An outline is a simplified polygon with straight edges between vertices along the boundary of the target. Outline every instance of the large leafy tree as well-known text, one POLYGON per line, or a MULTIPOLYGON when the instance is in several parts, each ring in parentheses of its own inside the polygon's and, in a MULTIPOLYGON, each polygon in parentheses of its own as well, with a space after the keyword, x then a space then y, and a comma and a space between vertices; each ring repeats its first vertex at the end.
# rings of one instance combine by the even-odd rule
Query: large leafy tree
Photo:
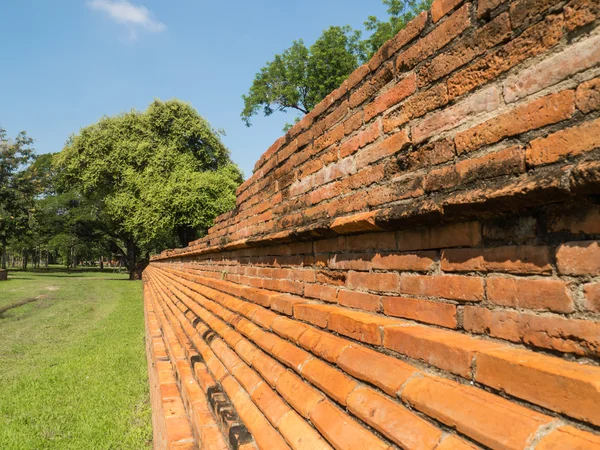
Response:
POLYGON ((278 111, 296 110, 300 115, 306 114, 332 91, 341 85, 344 80, 361 64, 366 61, 388 40, 405 27, 408 22, 420 12, 429 8, 433 0, 382 0, 387 9, 389 17, 383 21, 372 15, 364 23, 366 30, 371 33, 365 40, 361 39, 362 33, 349 27, 332 26, 325 30, 311 47, 307 48, 302 40, 294 41, 290 47, 265 64, 256 75, 248 93, 242 96, 244 103, 244 108, 241 114, 242 119, 249 127, 253 116, 262 112, 266 117, 278 111))
POLYGON ((251 117, 261 112, 267 117, 276 111, 294 110, 305 115, 331 91, 339 86, 359 64, 363 56, 359 40, 360 34, 347 27, 332 26, 328 28, 310 48, 306 47, 302 40, 296 41, 281 54, 278 54, 257 73, 248 94, 243 96, 244 108, 241 114, 242 119, 249 127, 251 117))
POLYGON ((81 130, 79 134, 71 137, 62 152, 56 156, 55 165, 60 175, 60 184, 63 189, 76 192, 89 203, 97 205, 112 246, 124 256, 131 280, 138 277, 148 261, 149 253, 178 243, 184 246, 191 240, 204 234, 211 225, 215 216, 232 208, 235 204, 235 189, 242 180, 241 172, 231 160, 229 152, 220 139, 219 134, 189 104, 176 100, 163 102, 156 100, 144 112, 133 111, 114 117, 104 117, 100 121, 81 130))
POLYGON ((34 157, 32 145, 33 140, 27 136, 25 132, 21 132, 14 140, 9 139, 5 130, 0 127, 0 255, 2 268, 6 268, 6 249, 8 240, 28 230, 33 208, 35 190, 27 167, 34 157))

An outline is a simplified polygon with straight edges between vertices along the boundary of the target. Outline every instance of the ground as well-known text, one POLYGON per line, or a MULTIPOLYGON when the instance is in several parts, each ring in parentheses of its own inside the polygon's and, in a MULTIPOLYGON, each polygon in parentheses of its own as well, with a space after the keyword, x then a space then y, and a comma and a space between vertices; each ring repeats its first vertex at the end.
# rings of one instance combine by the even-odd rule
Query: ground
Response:
POLYGON ((2 449, 142 449, 151 447, 152 429, 144 345, 144 326, 141 282, 127 281, 127 274, 81 272, 9 272, 9 281, 0 283, 0 419, 0 441, 2 449))

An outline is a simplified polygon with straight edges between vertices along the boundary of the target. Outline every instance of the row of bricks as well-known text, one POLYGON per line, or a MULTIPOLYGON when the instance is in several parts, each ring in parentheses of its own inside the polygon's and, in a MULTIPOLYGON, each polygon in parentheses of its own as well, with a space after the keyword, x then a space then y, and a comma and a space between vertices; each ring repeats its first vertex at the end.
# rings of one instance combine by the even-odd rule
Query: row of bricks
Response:
MULTIPOLYGON (((400 251, 434 249, 440 249, 445 247, 478 246, 483 242, 514 239, 515 235, 532 239, 538 236, 539 225, 535 219, 522 218, 506 230, 506 224, 498 225, 495 220, 480 224, 476 222, 460 223, 401 231, 396 233, 376 233, 358 236, 341 236, 337 238, 296 243, 230 251, 231 256, 238 257, 272 255, 276 256, 321 253, 359 252, 374 249, 378 251, 400 251)), ((600 234, 600 211, 597 206, 588 206, 576 211, 568 211, 563 214, 557 214, 549 219, 548 229, 549 237, 556 233, 570 232, 574 235, 585 234, 591 235, 600 234)), ((340 233, 374 230, 378 228, 369 222, 374 215, 371 213, 341 218, 333 222, 332 229, 340 233)), ((517 247, 495 249, 487 249, 485 256, 482 250, 472 250, 468 256, 472 259, 479 257, 484 260, 503 259, 515 260, 533 256, 520 254, 524 250, 517 247)), ((452 266, 449 260, 446 269, 451 270, 486 270, 485 264, 460 266, 452 266)), ((544 248, 539 248, 537 258, 541 258, 547 263, 550 256, 544 248)), ((194 247, 173 252, 179 254, 193 252, 194 247)), ((318 262, 323 262, 322 256, 318 262)))
MULTIPOLYGON (((275 302, 270 307, 278 312, 293 312, 295 318, 306 319, 310 323, 373 345, 385 345, 386 341, 381 339, 380 326, 388 326, 391 333, 393 345, 392 349, 417 359, 422 359, 438 367, 458 374, 470 379, 472 375, 473 360, 479 352, 494 351, 499 348, 506 349, 505 345, 474 339, 457 333, 423 327, 418 327, 392 319, 377 320, 374 316, 362 313, 353 313, 342 308, 328 307, 328 316, 323 316, 323 307, 319 305, 297 304, 286 311, 275 302), (317 313, 312 315, 316 309, 317 313)), ((172 272, 181 277, 180 283, 186 279, 201 282, 215 288, 228 288, 222 284, 213 283, 209 280, 191 276, 180 272, 172 272)), ((540 362, 547 358, 547 365, 554 361, 553 365, 557 367, 563 364, 564 373, 571 372, 577 368, 577 364, 545 357, 541 357, 540 362)), ((515 388, 509 388, 511 372, 504 368, 507 376, 505 390, 514 392, 515 388)), ((194 283, 187 281, 188 286, 194 289, 194 283)), ((277 316, 272 313, 266 317, 273 319, 277 316)), ((522 353, 528 354, 535 358, 536 354, 529 352, 522 353)), ((263 310, 257 306, 256 310, 263 310)))
POLYGON ((151 294, 148 288, 144 285, 144 296, 146 331, 146 340, 150 389, 153 417, 154 444, 156 448, 187 450, 198 448, 195 441, 187 414, 176 380, 175 373, 170 361, 165 344, 163 340, 160 325, 155 313, 153 305, 150 298, 151 294))
MULTIPOLYGON (((242 450, 256 450, 257 448, 251 436, 247 434, 242 441, 236 440, 233 432, 228 433, 222 433, 222 429, 225 425, 223 419, 219 425, 208 404, 208 395, 217 385, 216 381, 208 370, 206 364, 198 361, 197 352, 193 345, 183 337, 180 321, 174 320, 172 312, 164 307, 159 300, 160 292, 149 288, 150 297, 160 319, 161 327, 166 340, 168 352, 176 362, 174 366, 176 376, 194 433, 197 438, 197 448, 203 448, 213 450, 227 450, 231 445, 242 450)), ((213 407, 213 413, 228 416, 218 409, 225 406, 221 404, 213 407)), ((221 417, 226 421, 232 417, 221 417)))
MULTIPOLYGON (((503 189, 493 189, 489 188, 473 191, 465 191, 457 195, 451 196, 433 209, 441 212, 440 208, 447 210, 467 207, 475 202, 486 203, 492 202, 496 199, 504 202, 509 201, 514 192, 532 191, 534 193, 548 189, 553 191, 565 189, 564 195, 568 198, 568 186, 561 186, 560 177, 565 175, 561 168, 558 174, 548 173, 548 182, 552 178, 551 184, 539 186, 540 180, 535 178, 519 180, 503 189)), ((207 247, 203 250, 207 253, 216 251, 247 247, 249 245, 255 245, 261 242, 266 243, 281 238, 289 237, 293 234, 291 230, 263 236, 259 239, 251 239, 252 243, 248 244, 243 240, 236 242, 232 242, 224 247, 219 244, 214 247, 207 247)), ((356 227, 362 224, 352 225, 353 219, 360 217, 374 217, 386 210, 376 210, 369 213, 362 213, 347 217, 340 217, 327 226, 336 233, 346 234, 352 230, 356 231, 356 227)), ((589 177, 583 172, 590 171, 590 175, 598 169, 592 165, 585 163, 573 167, 572 170, 575 182, 579 182, 575 179, 580 176, 589 177), (581 174, 574 172, 582 170, 581 174)), ((597 223, 590 218, 587 223, 583 223, 579 233, 584 233, 588 230, 597 230, 597 223)), ((162 256, 169 256, 191 254, 198 254, 186 249, 180 249, 175 251, 166 251, 162 256)), ((425 202, 422 206, 415 205, 415 212, 424 206, 431 208, 431 202, 425 202)), ((351 213, 354 208, 348 203, 345 207, 351 213)), ((343 203, 340 200, 334 200, 335 204, 343 203)), ((371 225, 372 229, 378 229, 378 227, 371 225)), ((404 243, 399 243, 401 249, 404 243)), ((541 180, 546 184, 546 179, 541 180)), ((574 223, 574 227, 578 224, 574 223)))
MULTIPOLYGON (((398 405, 378 394, 374 390, 360 387, 340 372, 305 355, 304 361, 298 360, 285 340, 270 342, 254 328, 250 328, 242 320, 236 321, 236 328, 258 346, 256 347, 243 337, 220 322, 196 307, 195 311, 235 348, 244 347, 239 355, 260 373, 302 416, 310 420, 336 448, 387 448, 387 445, 359 425, 325 399, 324 395, 302 381, 300 377, 293 375, 266 354, 273 352, 274 356, 327 393, 359 417, 404 448, 436 448, 442 436, 442 432, 398 405), (381 410, 377 417, 369 417, 365 404, 366 400, 377 400, 381 410), (262 348, 266 353, 260 351, 257 347, 262 348)), ((223 350, 224 361, 228 359, 231 366, 235 367, 241 364, 248 368, 234 352, 223 350)), ((246 376, 248 389, 255 389, 261 381, 261 377, 249 375, 255 372, 249 371, 246 376)), ((182 293, 186 288, 179 287, 182 291, 172 291, 190 299, 194 294, 188 290, 188 296, 182 293)), ((197 302, 212 310, 216 309, 201 298, 197 302)), ((452 438, 452 442, 461 443, 457 438, 452 438)), ((265 414, 273 412, 266 408, 265 414)), ((322 445, 314 448, 328 448, 322 445)))
MULTIPOLYGON (((215 395, 223 385, 222 366, 207 344, 195 331, 192 325, 183 320, 183 314, 178 310, 169 308, 163 301, 157 301, 163 314, 165 327, 170 330, 173 336, 174 344, 186 349, 185 361, 188 365, 193 363, 193 372, 194 380, 201 386, 205 401, 210 398, 214 402, 213 409, 215 415, 220 415, 222 430, 217 430, 221 439, 225 442, 225 435, 229 444, 235 448, 255 449, 259 442, 255 442, 252 435, 237 432, 228 426, 227 422, 235 422, 237 406, 247 403, 247 399, 235 398, 235 402, 229 395, 224 401, 218 402, 218 395, 215 395), (236 406, 234 412, 226 409, 230 399, 236 406)), ((249 428, 253 431, 258 432, 258 436, 264 445, 265 438, 273 438, 273 432, 270 437, 268 432, 261 433, 260 429, 263 424, 258 424, 249 428)), ((196 414, 192 414, 193 422, 200 426, 205 426, 206 417, 196 414)), ((157 284, 153 285, 157 300, 164 299, 165 292, 161 289, 157 289, 157 284)), ((231 389, 226 394, 232 394, 231 389)), ((226 444, 225 449, 230 447, 226 444)))
MULTIPOLYGON (((545 348, 556 351, 597 357, 600 350, 599 333, 599 325, 596 320, 576 319, 568 319, 558 315, 540 315, 518 311, 501 309, 490 310, 482 306, 467 306, 462 309, 462 328, 471 333, 482 334, 539 348, 545 348)), ((235 295, 276 309, 290 315, 294 306, 303 303, 309 303, 302 310, 313 320, 323 324, 331 310, 336 310, 333 306, 318 304, 307 299, 237 284, 223 283, 216 279, 204 278, 214 285, 218 285, 235 295)), ((448 327, 456 325, 455 305, 436 301, 428 301, 409 298, 395 297, 387 300, 388 313, 410 319, 437 324, 448 327)), ((379 296, 370 296, 363 293, 355 293, 346 297, 347 306, 354 307, 361 306, 364 310, 370 302, 379 301, 379 296)), ((380 341, 379 325, 372 325, 370 339, 380 341)), ((385 316, 372 316, 373 320, 381 317, 382 323, 392 320, 385 316)), ((364 339, 365 329, 360 328, 364 339)), ((348 309, 343 307, 342 312, 348 309)))
MULTIPOLYGON (((199 335, 206 335, 208 331, 213 331, 205 323, 199 322, 187 312, 189 318, 196 322, 196 332, 189 335, 194 337, 193 343, 200 348, 205 347, 203 354, 212 368, 215 377, 226 390, 232 399, 244 397, 247 404, 245 408, 237 409, 244 422, 249 421, 262 426, 258 427, 249 427, 254 429, 257 442, 260 448, 289 448, 288 444, 293 448, 326 448, 330 448, 313 428, 309 425, 294 411, 285 405, 271 389, 233 353, 221 339, 212 337, 210 344, 201 344, 199 335), (254 409, 249 405, 250 401, 256 405, 254 409), (211 357, 205 352, 211 350, 211 357), (263 412, 258 412, 255 408, 259 408, 263 412), (227 380, 237 380, 232 383, 227 380)), ((194 317, 203 318, 210 324, 214 326, 214 322, 207 318, 197 306, 192 304, 187 304, 179 311, 190 310, 200 315, 194 317)), ((164 294, 164 300, 173 304, 175 298, 172 293, 163 290, 164 294)), ((159 278, 156 283, 161 283, 159 278)))
MULTIPOLYGON (((378 320, 370 315, 353 313, 339 308, 327 308, 329 316, 324 316, 322 309, 319 305, 304 304, 297 304, 291 308, 282 308, 275 298, 270 306, 273 310, 289 314, 293 312, 297 318, 304 319, 318 326, 329 329, 361 341, 377 345, 386 345, 385 335, 382 341, 379 330, 381 326, 389 326, 390 334, 389 346, 394 350, 417 359, 422 359, 438 367, 469 378, 473 376, 471 372, 475 356, 480 352, 485 355, 486 346, 490 351, 499 348, 497 344, 470 338, 464 335, 450 332, 422 327, 412 327, 405 323, 404 326, 398 326, 400 322, 388 319, 378 320)), ((578 364, 570 363, 565 363, 563 368, 576 368, 578 364)), ((511 378, 506 366, 504 370, 507 378, 507 386, 511 378)), ((546 358, 545 365, 550 365, 555 360, 546 358)), ((208 285, 223 289, 223 285, 219 286, 208 281, 208 285)), ((524 352, 525 355, 536 355, 529 352, 524 352)), ((515 387, 509 389, 502 387, 510 391, 515 391, 515 387)), ((179 272, 180 276, 185 277, 185 274, 179 272)), ((560 391, 557 386, 557 396, 560 391)), ((544 357, 539 360, 543 363, 544 357)))
MULTIPOLYGON (((585 355, 599 355, 599 342, 597 338, 599 327, 596 320, 570 318, 549 314, 542 316, 522 312, 523 307, 534 310, 572 311, 572 300, 563 282, 551 280, 488 278, 486 282, 487 300, 480 306, 462 306, 452 303, 411 297, 385 296, 341 289, 331 286, 305 284, 304 298, 249 286, 239 295, 251 301, 261 298, 269 299, 267 303, 288 312, 293 305, 314 299, 364 311, 383 313, 387 316, 404 318, 448 328, 462 328, 468 331, 564 352, 585 355), (488 309, 495 306, 505 307, 504 309, 488 309), (507 321, 511 323, 511 327, 501 325, 507 321), (506 307, 516 308, 511 310, 506 307)), ((461 283, 439 283, 437 278, 419 279, 419 287, 426 288, 430 294, 434 288, 441 287, 462 296, 461 283)), ((586 301, 598 294, 597 283, 586 285, 586 301)), ((190 273, 216 279, 223 279, 219 275, 181 268, 190 273)))
MULTIPOLYGON (((349 343, 332 336, 330 341, 325 341, 320 336, 307 337, 314 344, 321 346, 320 352, 329 357, 335 363, 338 358, 348 364, 348 367, 340 366, 349 373, 359 374, 359 376, 365 372, 371 372, 367 381, 371 381, 390 390, 390 385, 385 384, 386 381, 400 383, 395 385, 397 390, 402 383, 411 377, 415 371, 414 367, 408 372, 405 364, 403 368, 403 372, 404 379, 399 381, 398 377, 402 378, 399 373, 399 364, 401 368, 403 363, 386 356, 360 347, 356 348, 355 344, 350 348, 349 343), (373 369, 378 370, 384 381, 379 377, 374 377, 373 369), (334 348, 326 349, 328 342, 331 346, 332 342, 337 344, 338 348, 334 348), (362 361, 356 361, 360 356, 362 361), (344 346, 340 349, 340 345, 344 346), (366 361, 368 365, 364 364, 366 361)), ((302 366, 307 356, 293 351, 293 347, 290 348, 289 344, 285 345, 274 343, 272 339, 268 339, 263 336, 254 329, 252 336, 257 333, 266 350, 272 352, 275 357, 283 359, 285 363, 293 367, 302 366)), ((289 324, 283 325, 283 321, 290 322, 289 319, 280 318, 277 320, 273 320, 269 326, 276 331, 282 332, 283 336, 298 342, 302 343, 304 333, 312 334, 305 329, 300 332, 289 324), (282 324, 278 325, 280 321, 282 324)), ((337 400, 343 402, 344 394, 340 394, 344 388, 344 384, 340 382, 340 378, 330 376, 330 385, 323 388, 335 397, 337 392, 337 400)), ((363 401, 375 401, 374 397, 366 397, 363 401)), ((494 402, 494 407, 500 408, 504 405, 499 405, 494 402)), ((409 403, 413 403, 415 399, 408 399, 409 403)), ((207 290, 202 290, 203 295, 207 294, 207 290)), ((313 329, 312 333, 318 333, 317 329, 313 329)), ((523 438, 524 434, 515 439, 523 438)), ((443 382, 436 379, 435 382, 443 382)), ((486 399, 488 403, 492 399, 486 399)), ((451 383, 452 387, 458 387, 456 386, 451 383)), ((172 278, 169 282, 174 282, 172 278)), ((469 388, 466 393, 470 393, 469 388)), ((588 437, 593 440, 594 437, 588 437)), ((515 444, 515 448, 519 447, 515 444)), ((262 320, 265 320, 264 315, 262 320)))
MULTIPOLYGON (((218 254, 197 255, 195 261, 222 259, 229 257, 236 260, 266 256, 284 256, 320 253, 359 253, 375 249, 380 252, 432 249, 447 247, 472 246, 485 242, 488 247, 490 243, 501 243, 517 239, 523 242, 540 239, 540 232, 544 231, 543 238, 551 239, 556 235, 568 233, 574 236, 583 234, 590 235, 600 234, 600 208, 596 205, 588 205, 579 203, 576 209, 566 210, 563 206, 560 211, 552 210, 545 213, 546 219, 540 223, 538 218, 531 216, 523 216, 512 222, 504 220, 492 220, 481 223, 461 223, 407 230, 398 233, 395 240, 390 233, 381 234, 376 233, 358 236, 342 236, 332 239, 317 240, 313 242, 299 242, 282 245, 271 245, 267 247, 247 248, 225 251, 218 254)), ((337 219, 332 225, 332 229, 341 233, 377 230, 377 226, 369 222, 374 215, 370 213, 337 219)), ((493 252, 499 252, 495 257, 513 260, 524 258, 521 249, 509 246, 503 249, 488 249, 486 254, 476 254, 477 250, 471 250, 470 258, 478 257, 487 260, 494 258, 493 252)), ((540 254, 547 261, 549 257, 542 247, 540 254)), ((485 270, 485 264, 480 264, 477 270, 485 270)), ((309 264, 325 262, 322 258, 309 264)), ((447 264, 447 270, 453 270, 453 266, 447 264)))
MULTIPOLYGON (((549 249, 545 247, 506 247, 481 250, 471 249, 443 250, 439 267, 443 272, 464 271, 491 272, 486 278, 458 275, 420 275, 390 272, 356 272, 376 269, 409 272, 423 272, 436 270, 436 252, 351 254, 329 256, 323 263, 329 270, 318 268, 273 268, 244 265, 187 265, 188 269, 202 271, 207 276, 226 279, 251 286, 290 293, 335 302, 343 291, 342 287, 380 292, 390 291, 404 294, 443 298, 462 301, 480 301, 485 299, 495 305, 569 313, 575 310, 569 287, 577 291, 579 284, 570 277, 566 280, 523 277, 507 277, 492 272, 506 272, 523 275, 550 275, 552 269, 549 249)), ((562 245, 557 254, 559 274, 594 276, 600 275, 600 250, 597 241, 584 241, 562 245)), ((600 311, 597 296, 598 282, 582 284, 585 295, 584 308, 590 311, 600 311)), ((367 302, 372 305, 376 297, 363 297, 373 299, 367 302)), ((380 310, 380 303, 376 302, 375 309, 380 310)))
MULTIPOLYGON (((206 392, 216 383, 208 376, 199 376, 201 367, 194 367, 193 372, 190 363, 190 346, 185 347, 181 345, 175 332, 167 320, 163 310, 159 306, 152 291, 150 291, 150 296, 160 321, 167 350, 169 354, 183 401, 190 419, 193 432, 196 438, 197 447, 218 450, 229 448, 214 417, 207 402, 206 392)), ((254 447, 251 442, 244 449, 250 450, 254 447)))
MULTIPOLYGON (((562 63, 561 71, 557 71, 553 69, 554 65, 548 64, 543 65, 538 71, 547 70, 551 67, 553 71, 550 77, 537 77, 537 79, 548 80, 547 84, 555 83, 561 80, 561 76, 565 78, 574 73, 590 66, 597 62, 598 55, 593 53, 590 55, 590 50, 597 46, 594 45, 593 39, 587 41, 578 43, 574 51, 569 51, 561 53, 553 57, 558 61, 553 61, 557 64, 562 63), (565 61, 566 58, 573 58, 577 54, 582 54, 582 53, 589 57, 580 59, 577 64, 568 64, 572 61, 565 61)), ((457 120, 467 119, 462 115, 457 113, 457 111, 465 112, 467 116, 477 111, 473 111, 473 105, 488 104, 491 102, 482 102, 477 99, 472 99, 470 105, 465 105, 461 104, 446 111, 441 112, 439 118, 438 116, 432 117, 429 120, 427 130, 428 128, 429 133, 434 134, 442 130, 431 125, 435 123, 444 127, 451 127, 454 125, 458 125, 457 120), (451 121, 447 120, 450 116, 453 120, 451 121)), ((591 87, 589 82, 582 86, 583 91, 580 96, 582 109, 588 112, 596 106, 597 100, 594 96, 590 96, 589 92, 595 92, 593 88, 597 88, 597 82, 592 82, 591 87)), ((499 119, 492 123, 487 124, 486 132, 488 136, 488 140, 490 139, 489 134, 495 129, 501 129, 502 120, 509 120, 516 114, 509 113, 511 114, 506 114, 499 119)), ((510 86, 505 87, 505 91, 513 92, 519 85, 513 77, 510 81, 511 85, 510 86), (512 85, 513 89, 511 90, 512 85)), ((529 85, 526 87, 531 91, 535 92, 535 89, 541 90, 546 86, 541 83, 537 83, 533 88, 529 85)), ((537 104, 524 109, 523 113, 526 114, 536 106, 537 104)), ((547 30, 537 33, 537 35, 544 36, 550 33, 550 31, 547 30)), ((558 21, 554 20, 555 21, 549 21, 553 27, 559 26, 558 21)), ((526 75, 530 78, 534 78, 531 74, 534 69, 530 69, 526 75)), ((523 124, 523 121, 513 121, 510 123, 515 123, 515 126, 519 126, 519 124, 523 124)), ((527 52, 523 52, 518 55, 519 59, 528 54, 527 52)), ((507 16, 499 16, 496 20, 503 18, 508 21, 507 16)), ((439 94, 434 88, 435 97, 440 98, 439 94)), ((465 141, 472 142, 472 140, 463 139, 461 142, 465 141)), ((544 98, 536 101, 539 102, 544 102, 544 98)), ((462 9, 455 14, 458 15, 462 10, 462 9)), ((534 75, 540 75, 537 71, 534 75)), ((548 120, 553 120, 550 118, 545 118, 548 120)), ((469 37, 469 39, 473 39, 473 37, 469 37)), ((523 132, 518 130, 517 130, 517 132, 523 132)), ((404 108, 403 109, 403 116, 404 114, 404 108)), ((461 150, 459 147, 459 153, 461 150)), ((439 107, 440 105, 435 105, 439 107)))
MULTIPOLYGON (((295 237, 300 236, 305 237, 314 236, 316 232, 330 235, 332 231, 339 234, 345 234, 383 229, 376 224, 388 227, 390 221, 395 222, 400 221, 412 224, 420 217, 429 217, 428 222, 437 216, 441 221, 446 216, 455 217, 466 213, 472 216, 474 211, 493 209, 499 213, 513 211, 515 206, 522 206, 522 202, 532 201, 538 204, 552 198, 556 201, 568 200, 579 193, 588 193, 595 192, 594 181, 600 168, 600 162, 583 160, 566 168, 556 167, 539 174, 527 174, 499 186, 488 186, 484 184, 474 190, 461 191, 434 201, 430 199, 419 200, 416 204, 400 204, 373 211, 357 213, 296 228, 292 228, 248 239, 226 240, 200 249, 186 248, 165 251, 152 260, 197 256, 240 249, 248 249, 263 245, 276 245, 282 242, 292 242, 295 237)), ((352 213, 353 207, 347 205, 343 207, 352 213)), ((333 206, 345 203, 338 199, 333 206)))

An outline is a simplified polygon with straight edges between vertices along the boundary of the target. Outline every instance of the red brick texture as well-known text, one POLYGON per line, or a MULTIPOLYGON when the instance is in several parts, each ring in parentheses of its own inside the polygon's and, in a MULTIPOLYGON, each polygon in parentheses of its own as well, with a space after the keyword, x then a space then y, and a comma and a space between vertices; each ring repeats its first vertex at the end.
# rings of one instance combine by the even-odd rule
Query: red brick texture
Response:
POLYGON ((170 250, 154 257, 144 274, 148 362, 156 448, 253 449, 600 449, 600 40, 600 10, 593 0, 434 0, 431 11, 420 14, 259 158, 252 176, 238 188, 236 209, 218 217, 206 236, 186 248, 170 250))

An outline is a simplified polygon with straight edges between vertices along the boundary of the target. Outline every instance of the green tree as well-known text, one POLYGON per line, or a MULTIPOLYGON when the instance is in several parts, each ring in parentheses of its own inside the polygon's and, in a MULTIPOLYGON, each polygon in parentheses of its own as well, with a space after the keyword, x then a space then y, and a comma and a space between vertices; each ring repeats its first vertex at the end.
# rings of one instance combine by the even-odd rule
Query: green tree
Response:
POLYGON ((2 268, 6 268, 6 249, 8 240, 21 233, 25 233, 28 229, 33 207, 34 195, 34 190, 27 167, 34 157, 32 145, 34 141, 27 136, 25 132, 21 132, 14 140, 9 139, 5 130, 0 127, 0 254, 2 268))
POLYGON ((376 16, 369 16, 364 23, 366 30, 372 33, 362 42, 363 50, 366 55, 367 59, 371 58, 383 44, 393 37, 400 31, 417 15, 421 12, 428 10, 431 6, 432 0, 383 0, 383 4, 387 6, 388 19, 383 21, 379 20, 376 16))
POLYGON ((204 234, 211 225, 215 216, 231 209, 235 204, 235 190, 242 180, 241 172, 231 161, 229 152, 220 139, 219 135, 189 104, 176 100, 164 102, 156 100, 144 112, 133 111, 113 117, 104 117, 100 121, 81 130, 79 134, 71 137, 62 151, 55 159, 62 189, 77 192, 88 202, 97 205, 111 243, 124 257, 131 279, 137 278, 147 263, 151 251, 157 251, 177 243, 185 247, 191 240, 204 234))
POLYGON ((291 47, 276 55, 272 61, 266 63, 256 75, 248 93, 243 96, 244 108, 240 116, 247 126, 251 125, 250 119, 261 112, 267 117, 277 111, 285 112, 290 109, 302 114, 306 114, 335 89, 361 64, 369 60, 382 45, 405 27, 408 22, 418 14, 431 6, 432 0, 382 0, 388 8, 389 19, 382 21, 371 15, 364 24, 366 29, 372 33, 365 39, 361 41, 361 32, 348 26, 332 26, 325 30, 311 47, 307 48, 302 40, 294 41, 291 47))
POLYGON ((276 111, 286 112, 289 108, 305 115, 330 92, 339 86, 359 64, 364 59, 360 42, 360 33, 348 27, 332 26, 325 30, 319 38, 310 48, 306 47, 302 40, 294 41, 291 47, 285 50, 282 54, 278 54, 257 73, 247 95, 243 95, 244 105, 241 117, 248 127, 251 117, 261 112, 267 117, 276 111))

